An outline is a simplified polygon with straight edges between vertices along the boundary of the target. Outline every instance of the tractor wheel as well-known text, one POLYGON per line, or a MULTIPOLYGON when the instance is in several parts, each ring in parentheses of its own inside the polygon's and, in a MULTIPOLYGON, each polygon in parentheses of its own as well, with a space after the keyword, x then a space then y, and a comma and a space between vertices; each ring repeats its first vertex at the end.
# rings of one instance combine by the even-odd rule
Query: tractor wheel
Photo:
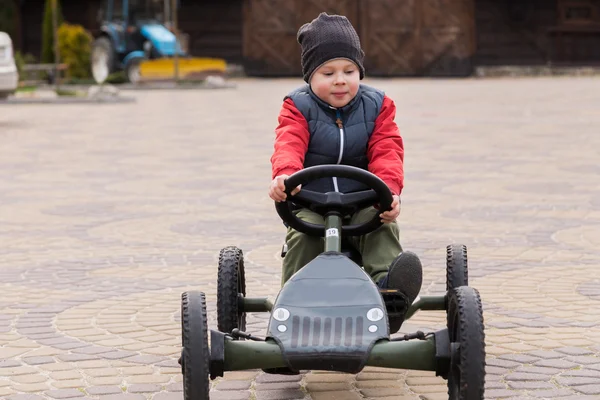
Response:
POLYGON ((482 305, 478 291, 472 287, 462 286, 455 289, 449 293, 448 322, 448 328, 450 343, 450 370, 448 374, 448 386, 449 400, 484 400, 485 370, 485 341, 482 305))
POLYGON ((128 82, 135 84, 139 83, 141 79, 140 70, 140 65, 143 58, 132 58, 127 64, 125 68, 125 72, 128 82))
POLYGON ((244 331, 246 327, 246 313, 240 310, 239 299, 246 296, 244 261, 242 250, 234 246, 230 246, 222 249, 219 255, 217 297, 217 308, 218 330, 224 333, 231 333, 234 328, 244 331))
POLYGON ((465 245, 453 244, 447 246, 446 263, 446 270, 447 274, 446 287, 447 292, 450 292, 454 289, 461 286, 468 286, 468 266, 467 249, 465 245))
POLYGON ((182 293, 181 313, 182 333, 182 343, 183 349, 180 361, 182 367, 183 377, 183 394, 184 400, 209 400, 210 383, 209 381, 210 369, 209 362, 210 353, 208 343, 207 313, 205 297, 204 293, 196 291, 191 291, 182 293))
POLYGON ((114 70, 115 58, 115 52, 114 47, 109 38, 105 36, 102 36, 94 41, 91 53, 91 64, 92 74, 96 82, 99 84, 103 83, 114 70))

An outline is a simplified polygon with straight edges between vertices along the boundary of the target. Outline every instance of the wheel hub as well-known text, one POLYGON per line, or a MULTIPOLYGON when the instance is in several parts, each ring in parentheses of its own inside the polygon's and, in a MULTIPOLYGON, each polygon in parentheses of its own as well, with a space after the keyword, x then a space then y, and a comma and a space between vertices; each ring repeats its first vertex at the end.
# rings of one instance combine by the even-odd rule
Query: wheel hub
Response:
POLYGON ((185 374, 185 361, 184 354, 183 350, 182 350, 180 358, 178 360, 179 365, 181 366, 182 374, 185 374))
POLYGON ((128 78, 131 83, 138 83, 140 80, 140 68, 139 63, 135 63, 135 64, 131 66, 128 70, 128 78))

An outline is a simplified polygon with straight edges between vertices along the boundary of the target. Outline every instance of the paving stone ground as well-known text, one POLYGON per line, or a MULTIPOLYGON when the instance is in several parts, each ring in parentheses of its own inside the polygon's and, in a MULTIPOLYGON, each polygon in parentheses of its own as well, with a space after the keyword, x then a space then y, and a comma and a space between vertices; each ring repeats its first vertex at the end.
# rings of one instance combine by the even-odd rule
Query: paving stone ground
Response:
MULTIPOLYGON (((133 92, 137 103, 112 105, 0 105, 0 398, 15 400, 60 399, 169 400, 182 398, 181 373, 176 362, 180 351, 180 292, 197 288, 207 293, 210 328, 215 328, 216 261, 219 249, 233 244, 244 249, 249 296, 276 295, 280 279, 279 253, 285 231, 267 195, 274 126, 282 97, 302 81, 245 79, 228 90, 133 92)), ((598 78, 561 78, 465 80, 369 80, 397 100, 399 124, 406 144, 406 185, 400 222, 403 246, 420 254, 426 267, 422 294, 443 294, 445 245, 464 242, 469 248, 470 284, 480 291, 484 304, 487 345, 487 399, 600 399, 600 179, 600 82, 598 78)), ((371 399, 434 400, 447 398, 445 382, 428 372, 368 368, 358 375, 313 372, 294 377, 266 375, 258 371, 233 372, 213 382, 212 400, 285 399, 340 400, 371 399)), ((403 331, 442 328, 446 320, 443 312, 420 312, 405 324, 403 331)), ((267 315, 250 314, 247 329, 258 336, 264 333, 267 315)))

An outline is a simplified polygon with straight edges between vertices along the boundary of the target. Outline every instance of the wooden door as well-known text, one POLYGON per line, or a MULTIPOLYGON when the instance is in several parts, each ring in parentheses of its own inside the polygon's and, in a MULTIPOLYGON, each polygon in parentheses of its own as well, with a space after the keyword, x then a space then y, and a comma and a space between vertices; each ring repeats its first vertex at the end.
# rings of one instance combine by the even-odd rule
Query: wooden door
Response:
POLYGON ((474 7, 473 0, 361 0, 361 8, 360 35, 366 55, 365 66, 367 74, 383 76, 448 75, 467 75, 471 73, 471 58, 475 52, 474 7))
POLYGON ((420 36, 421 22, 417 13, 418 5, 422 0, 363 0, 360 5, 361 9, 361 22, 359 32, 361 39, 361 44, 366 54, 365 59, 366 75, 411 75, 420 69, 420 36))
POLYGON ((421 39, 421 62, 419 74, 431 76, 451 76, 470 75, 472 71, 472 59, 475 53, 476 42, 475 27, 475 13, 474 0, 420 0, 422 8, 420 12, 422 20, 421 39))
POLYGON ((296 32, 295 2, 288 0, 249 0, 244 2, 244 19, 243 42, 244 65, 246 72, 250 75, 277 75, 281 74, 296 75, 301 72, 297 61, 296 32))
POLYGON ((318 16, 320 12, 327 12, 331 14, 339 14, 347 16, 353 24, 358 24, 358 0, 245 0, 244 5, 244 36, 243 43, 244 65, 246 71, 249 75, 262 76, 276 75, 281 76, 301 76, 300 53, 300 47, 297 41, 297 32, 300 27, 318 16))

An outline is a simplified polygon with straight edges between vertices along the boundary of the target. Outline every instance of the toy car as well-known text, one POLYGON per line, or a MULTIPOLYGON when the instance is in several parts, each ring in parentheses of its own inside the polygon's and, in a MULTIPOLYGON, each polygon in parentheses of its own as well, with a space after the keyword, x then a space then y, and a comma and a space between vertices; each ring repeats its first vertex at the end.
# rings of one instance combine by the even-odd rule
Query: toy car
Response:
POLYGON ((205 297, 199 290, 182 293, 182 355, 179 361, 182 367, 185 400, 209 400, 210 380, 223 375, 225 371, 260 369, 268 373, 295 374, 302 370, 320 370, 357 373, 367 366, 435 371, 436 375, 447 379, 449 399, 484 399, 485 345, 483 314, 479 293, 469 285, 466 246, 453 245, 447 246, 447 294, 438 296, 421 296, 403 310, 395 309, 394 290, 379 289, 363 269, 344 252, 342 236, 361 235, 377 229, 381 224, 378 214, 369 222, 357 225, 344 225, 344 217, 359 209, 377 204, 383 210, 391 208, 392 196, 386 184, 370 172, 354 167, 339 165, 326 165, 306 168, 292 175, 285 182, 288 201, 276 203, 277 212, 286 224, 301 232, 325 238, 325 251, 290 278, 282 287, 276 299, 246 297, 243 251, 233 246, 222 249, 219 258, 217 299, 218 330, 208 330, 205 297), (391 339, 388 318, 401 312, 407 320, 418 310, 445 310, 447 314, 446 328, 426 334, 421 331, 391 339), (291 189, 328 176, 353 179, 367 186, 369 190, 347 194, 337 192, 319 193, 303 189, 292 197, 291 189), (244 331, 247 312, 271 312, 266 337, 260 338, 244 331), (309 224, 297 218, 292 211, 295 205, 309 208, 325 217, 325 225, 309 224))

